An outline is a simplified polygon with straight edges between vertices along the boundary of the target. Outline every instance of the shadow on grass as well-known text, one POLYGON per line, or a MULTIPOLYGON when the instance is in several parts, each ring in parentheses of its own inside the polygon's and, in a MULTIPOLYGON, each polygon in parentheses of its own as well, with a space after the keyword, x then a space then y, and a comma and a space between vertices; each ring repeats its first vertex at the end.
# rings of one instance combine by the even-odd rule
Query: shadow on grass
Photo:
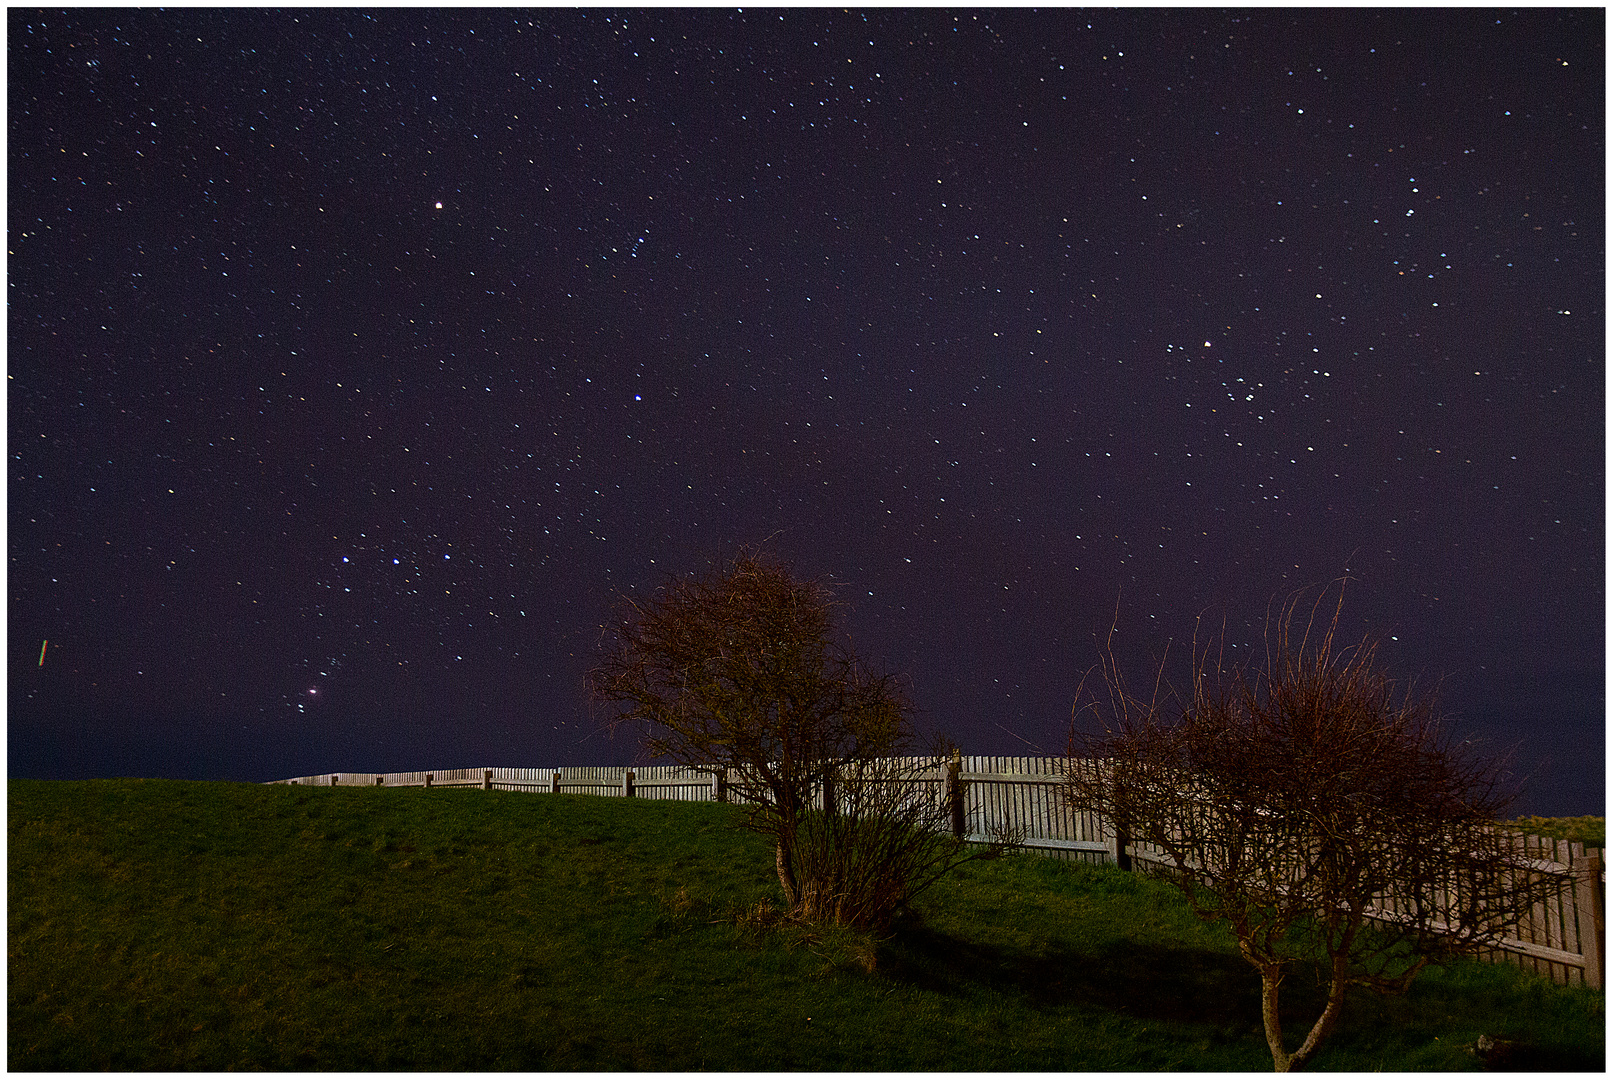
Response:
POLYGON ((1109 1010, 1138 1019, 1231 1027, 1258 1025, 1260 1013, 1259 982, 1250 968, 1239 957, 1221 952, 1132 943, 1096 954, 1056 948, 1035 952, 971 942, 921 924, 905 926, 883 947, 880 970, 888 977, 928 991, 965 996, 979 989, 1023 998, 1036 1008, 1075 1006, 1109 1010))
POLYGON ((1500 1072, 1605 1072, 1605 1059, 1589 1052, 1502 1042, 1493 1048, 1475 1055, 1482 1061, 1485 1071, 1500 1072))
MULTIPOLYGON (((1020 999, 1031 1008, 1046 1011, 1070 1009, 1110 1012, 1149 1024, 1181 1025, 1181 1033, 1201 1049, 1242 1040, 1265 1049, 1259 976, 1238 955, 1223 951, 1126 942, 1090 952, 1056 945, 1034 950, 972 942, 916 921, 905 925, 879 949, 880 975, 928 992, 964 999, 985 993, 1020 999)), ((1408 995, 1383 995, 1352 986, 1339 1025, 1326 1042, 1318 1067, 1380 1070, 1387 1061, 1421 1061, 1428 1068, 1475 1068, 1490 1071, 1603 1071, 1606 1056, 1599 1041, 1574 1039, 1572 1025, 1547 1023, 1531 1042, 1530 1025, 1507 1021, 1505 1007, 1487 998, 1510 990, 1511 980, 1526 980, 1522 997, 1506 997, 1515 1009, 1528 998, 1528 981, 1519 973, 1478 968, 1454 983, 1425 975, 1408 995), (1481 1052, 1473 1045, 1481 1031, 1497 1037, 1481 1052), (1561 1038, 1545 1033, 1561 1026, 1561 1038)), ((1281 1010, 1286 1040, 1292 1047, 1319 1017, 1327 1001, 1324 971, 1319 965, 1295 961, 1284 981, 1281 1010)), ((1534 988, 1542 998, 1555 1000, 1559 995, 1544 985, 1534 988)))

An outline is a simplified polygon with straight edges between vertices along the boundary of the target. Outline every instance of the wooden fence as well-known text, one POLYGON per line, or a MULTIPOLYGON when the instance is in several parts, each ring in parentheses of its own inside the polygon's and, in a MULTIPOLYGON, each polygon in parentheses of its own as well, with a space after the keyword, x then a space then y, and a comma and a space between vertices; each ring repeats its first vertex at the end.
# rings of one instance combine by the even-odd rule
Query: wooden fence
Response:
MULTIPOLYGON (((1021 836, 1025 849, 1047 857, 1118 865, 1140 870, 1162 867, 1167 859, 1147 844, 1119 839, 1100 816, 1075 811, 1062 797, 1064 759, 1052 758, 962 756, 955 778, 942 763, 929 790, 954 793, 953 825, 969 840, 986 843, 1007 830, 1021 836)), ((1488 960, 1513 963, 1566 984, 1602 989, 1605 966, 1605 873, 1602 848, 1519 834, 1519 853, 1534 871, 1572 879, 1554 902, 1536 905, 1518 929, 1518 935, 1484 957, 1488 960)), ((280 784, 457 787, 559 794, 564 793, 696 801, 728 801, 729 793, 725 778, 676 766, 618 767, 484 768, 394 773, 331 773, 276 781, 280 784)))

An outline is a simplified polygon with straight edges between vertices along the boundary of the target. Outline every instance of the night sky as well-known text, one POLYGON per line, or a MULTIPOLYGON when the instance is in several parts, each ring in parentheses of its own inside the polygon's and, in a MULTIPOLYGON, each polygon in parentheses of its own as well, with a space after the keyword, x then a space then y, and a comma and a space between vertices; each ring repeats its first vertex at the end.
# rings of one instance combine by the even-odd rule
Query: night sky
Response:
POLYGON ((1517 745, 1529 782, 1520 812, 1601 814, 1604 801, 1604 12, 1581 10, 641 11, 8 10, 9 775, 264 780, 318 772, 627 763, 636 747, 598 734, 584 683, 616 594, 645 592, 753 543, 836 585, 855 650, 909 677, 921 724, 976 754, 1060 753, 1077 688, 1118 608, 1117 657, 1140 680, 1167 646, 1179 659, 1201 615, 1245 657, 1259 653, 1268 606, 1347 574, 1345 631, 1382 635, 1381 661, 1399 680, 1433 688, 1462 731, 1495 751, 1517 745))

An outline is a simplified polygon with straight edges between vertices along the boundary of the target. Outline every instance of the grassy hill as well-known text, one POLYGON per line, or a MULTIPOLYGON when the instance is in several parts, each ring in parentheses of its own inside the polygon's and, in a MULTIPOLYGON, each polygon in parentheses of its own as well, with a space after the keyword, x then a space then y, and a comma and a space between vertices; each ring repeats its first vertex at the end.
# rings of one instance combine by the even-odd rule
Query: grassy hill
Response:
POLYGON ((1550 818, 1537 816, 1519 817, 1507 824, 1533 835, 1582 843, 1588 847, 1605 848, 1605 818, 1592 816, 1550 818))
MULTIPOLYGON (((1172 889, 1140 876, 1028 857, 972 864, 925 895, 919 917, 888 940, 796 928, 767 914, 776 889, 766 844, 732 827, 733 810, 722 805, 436 789, 319 788, 136 780, 9 783, 8 1065, 12 1070, 176 1069, 369 1070, 1268 1070, 1256 977, 1224 934, 1193 919, 1172 889)), ((1316 1069, 1476 1069, 1470 1048, 1481 1033, 1523 1043, 1535 1067, 1601 1069, 1603 1060, 1603 995, 1557 987, 1502 965, 1467 964, 1425 975, 1407 998, 1354 997, 1316 1069)), ((1318 1004, 1311 978, 1296 974, 1284 1003, 1308 1024, 1318 1004)))

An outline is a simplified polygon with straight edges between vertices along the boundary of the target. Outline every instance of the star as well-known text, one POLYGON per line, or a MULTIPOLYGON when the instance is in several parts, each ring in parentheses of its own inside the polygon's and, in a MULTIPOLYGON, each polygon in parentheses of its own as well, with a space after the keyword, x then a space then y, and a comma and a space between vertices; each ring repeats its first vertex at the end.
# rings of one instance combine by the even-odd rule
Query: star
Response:
POLYGON ((907 677, 926 724, 980 756, 1062 747, 1077 685, 1120 602, 1117 646, 1147 656, 1225 616, 1238 651, 1257 650, 1267 601, 1349 571, 1356 630, 1380 635, 1394 676, 1444 681, 1439 702, 1498 747, 1526 723, 1530 810, 1602 805, 1602 437, 1600 324, 1581 315, 1600 294, 1601 193, 1571 178, 1596 171, 1602 14, 1595 9, 1264 14, 1185 10, 804 13, 798 16, 669 9, 636 27, 568 11, 426 13, 406 26, 332 8, 269 28, 248 13, 81 8, 14 19, 11 275, 25 317, 11 327, 11 620, 39 640, 71 636, 88 685, 52 650, 11 718, 13 775, 127 775, 116 747, 150 746, 152 773, 273 778, 323 770, 328 746, 268 723, 222 755, 207 748, 239 698, 302 706, 371 755, 395 716, 454 716, 397 746, 399 770, 445 764, 467 737, 536 764, 608 764, 624 745, 586 752, 519 718, 590 724, 583 683, 597 630, 617 593, 641 597, 740 544, 763 542, 805 576, 841 582, 858 655, 907 677), (568 47, 564 77, 526 78, 531 19, 568 47), (83 58, 97 39, 123 41, 118 103, 83 58), (454 220, 397 227, 436 185, 454 185, 454 220), (905 84, 947 39, 949 76, 917 105, 905 84), (473 46, 477 78, 438 99, 439 61, 473 46), (1235 90, 1214 51, 1262 58, 1235 90), (219 55, 249 56, 260 112, 219 55), (350 75, 338 92, 305 77, 310 57, 350 75), (149 734, 170 714, 199 726, 172 746, 149 734), (186 664, 206 653, 223 683, 203 686, 186 664), (195 73, 178 98, 165 90, 170 62, 195 73), (128 739, 79 738, 87 714, 128 739), (862 40, 853 64, 825 49, 862 40))

